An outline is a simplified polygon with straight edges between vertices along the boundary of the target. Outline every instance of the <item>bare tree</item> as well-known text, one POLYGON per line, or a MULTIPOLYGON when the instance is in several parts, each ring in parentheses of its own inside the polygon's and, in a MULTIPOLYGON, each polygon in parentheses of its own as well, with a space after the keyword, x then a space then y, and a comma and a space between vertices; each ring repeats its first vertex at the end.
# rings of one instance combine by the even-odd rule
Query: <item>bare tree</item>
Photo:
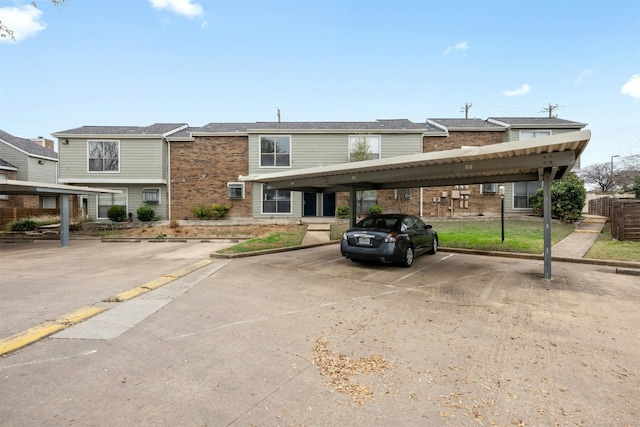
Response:
POLYGON ((594 185, 597 191, 604 192, 614 192, 619 189, 626 191, 633 186, 636 178, 640 172, 640 156, 631 156, 619 157, 619 161, 594 164, 583 168, 580 175, 583 180, 588 184, 594 185))
MULTIPOLYGON (((9 28, 0 21, 0 38, 4 38, 8 37, 13 40, 15 40, 14 31, 9 28)), ((53 5, 57 6, 61 5, 67 1, 68 0, 50 0, 53 5)), ((37 5, 35 1, 32 1, 31 4, 33 7, 37 8, 37 5)))
POLYGON ((605 162, 607 163, 600 163, 587 166, 582 169, 580 174, 585 183, 594 185, 596 187, 596 191, 603 192, 612 192, 615 187, 614 182, 615 168, 612 172, 611 163, 605 162))

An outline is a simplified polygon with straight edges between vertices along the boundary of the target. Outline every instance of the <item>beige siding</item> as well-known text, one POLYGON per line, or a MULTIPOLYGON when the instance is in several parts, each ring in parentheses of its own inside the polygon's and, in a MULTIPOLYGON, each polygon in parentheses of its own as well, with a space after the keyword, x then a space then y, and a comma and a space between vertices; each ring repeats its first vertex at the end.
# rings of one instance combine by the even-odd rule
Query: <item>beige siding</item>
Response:
MULTIPOLYGON (((349 134, 296 134, 280 133, 279 135, 289 135, 291 139, 291 168, 259 168, 259 135, 249 135, 249 154, 250 158, 249 169, 249 174, 259 174, 345 163, 349 160, 349 134)), ((422 134, 379 134, 371 133, 381 137, 381 157, 385 158, 422 152, 422 134)), ((257 218, 302 217, 303 197, 302 192, 291 192, 291 198, 292 214, 262 214, 262 185, 254 184, 252 195, 253 216, 257 218)), ((265 133, 264 135, 277 135, 265 133)))
POLYGON ((28 180, 34 182, 53 183, 57 183, 57 162, 50 160, 41 159, 33 158, 29 158, 29 165, 28 180))

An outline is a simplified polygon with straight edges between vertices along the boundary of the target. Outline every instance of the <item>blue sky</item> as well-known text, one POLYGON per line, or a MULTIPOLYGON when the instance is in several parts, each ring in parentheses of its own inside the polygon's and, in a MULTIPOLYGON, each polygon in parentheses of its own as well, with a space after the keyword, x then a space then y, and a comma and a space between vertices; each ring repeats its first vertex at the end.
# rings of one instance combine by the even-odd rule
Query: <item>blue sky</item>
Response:
POLYGON ((541 110, 551 104, 560 106, 555 112, 560 118, 587 123, 593 137, 582 159, 582 166, 610 161, 612 155, 640 155, 640 0, 511 0, 507 1, 351 0, 69 0, 57 8, 48 0, 39 0, 37 10, 26 0, 0 0, 0 21, 13 30, 16 40, 0 39, 0 129, 25 139, 85 125, 122 125, 143 126, 158 122, 185 122, 197 127, 212 122, 276 121, 278 107, 283 121, 371 121, 384 118, 406 118, 418 123, 430 118, 463 118, 462 106, 471 102, 470 118, 546 116, 541 110))

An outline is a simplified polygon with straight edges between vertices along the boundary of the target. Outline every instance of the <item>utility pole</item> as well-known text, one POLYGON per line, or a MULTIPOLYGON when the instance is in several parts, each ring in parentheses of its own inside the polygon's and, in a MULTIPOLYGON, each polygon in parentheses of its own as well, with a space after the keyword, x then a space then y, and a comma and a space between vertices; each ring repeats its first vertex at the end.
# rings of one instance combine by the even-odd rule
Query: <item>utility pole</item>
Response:
POLYGON ((557 117, 557 115, 553 116, 553 111, 559 108, 562 108, 557 104, 553 105, 550 103, 547 105, 549 106, 542 109, 541 112, 548 112, 548 117, 550 118, 557 117))
POLYGON ((281 114, 279 106, 277 109, 277 113, 278 123, 282 122, 281 121, 281 114))
POLYGON ((462 112, 463 110, 465 113, 465 119, 468 119, 468 113, 471 107, 472 107, 472 103, 465 102, 464 108, 463 106, 460 111, 462 112))

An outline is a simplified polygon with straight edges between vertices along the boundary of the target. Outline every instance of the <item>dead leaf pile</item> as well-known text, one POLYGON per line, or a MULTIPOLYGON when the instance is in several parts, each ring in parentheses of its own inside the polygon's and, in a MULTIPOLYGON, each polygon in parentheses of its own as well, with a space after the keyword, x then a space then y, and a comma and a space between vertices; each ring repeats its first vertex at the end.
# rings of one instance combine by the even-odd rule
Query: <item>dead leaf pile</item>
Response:
POLYGON ((396 366, 394 363, 388 362, 383 356, 376 354, 353 360, 346 355, 332 352, 328 349, 328 340, 322 337, 317 340, 313 350, 313 362, 319 369, 322 375, 329 377, 331 380, 327 385, 331 386, 337 391, 344 394, 350 395, 354 403, 363 404, 365 400, 373 395, 373 393, 370 388, 362 384, 355 382, 352 377, 357 374, 382 373, 396 366))

